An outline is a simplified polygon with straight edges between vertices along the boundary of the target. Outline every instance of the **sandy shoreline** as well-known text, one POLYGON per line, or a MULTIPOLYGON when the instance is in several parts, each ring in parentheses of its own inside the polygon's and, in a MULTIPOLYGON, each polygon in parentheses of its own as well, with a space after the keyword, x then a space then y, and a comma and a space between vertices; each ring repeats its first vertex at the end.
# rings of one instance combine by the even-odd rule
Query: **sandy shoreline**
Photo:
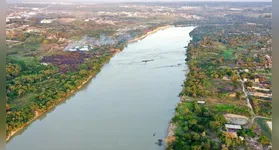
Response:
MULTIPOLYGON (((18 132, 23 129, 38 118, 39 117, 44 114, 48 112, 58 104, 63 101, 67 99, 70 96, 79 90, 91 79, 97 75, 97 72, 96 74, 90 75, 87 79, 83 81, 81 85, 77 87, 77 89, 70 91, 72 92, 67 93, 65 98, 61 98, 56 101, 56 104, 55 104, 49 108, 45 111, 39 112, 35 112, 35 117, 26 123, 21 127, 11 132, 11 134, 6 137, 6 142, 18 132)), ((160 30, 165 29, 171 26, 162 26, 164 27, 159 27, 139 37, 129 41, 128 42, 127 44, 135 42, 144 38, 149 35, 154 33, 160 30)), ((116 55, 118 53, 122 51, 123 50, 119 50, 111 56, 108 60, 103 63, 101 69, 103 66, 103 65, 110 61, 110 59, 116 55)))
POLYGON ((159 27, 151 31, 150 31, 143 35, 132 40, 128 41, 128 43, 132 43, 138 41, 138 40, 142 40, 143 39, 149 35, 154 33, 160 30, 161 30, 171 27, 169 25, 165 26, 159 27))
POLYGON ((171 122, 170 121, 168 128, 168 132, 167 137, 166 135, 164 142, 165 140, 165 147, 169 147, 167 146, 172 143, 175 139, 175 133, 174 132, 175 128, 175 124, 171 122))

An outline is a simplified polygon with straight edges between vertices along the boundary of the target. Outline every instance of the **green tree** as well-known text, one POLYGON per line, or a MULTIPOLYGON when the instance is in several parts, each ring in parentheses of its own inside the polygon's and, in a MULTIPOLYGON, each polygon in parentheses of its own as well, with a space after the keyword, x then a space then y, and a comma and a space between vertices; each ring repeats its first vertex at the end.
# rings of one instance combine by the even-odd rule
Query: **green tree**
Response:
POLYGON ((250 81, 246 82, 246 84, 247 87, 252 87, 253 85, 254 84, 250 81))
POLYGON ((240 100, 243 94, 242 92, 238 92, 237 90, 236 94, 236 98, 239 100, 240 100))
POLYGON ((262 135, 261 137, 260 135, 259 141, 262 145, 266 145, 270 144, 270 142, 269 138, 265 137, 267 136, 262 135))
POLYGON ((83 69, 79 71, 79 75, 84 76, 86 76, 88 73, 88 71, 84 69, 83 69))

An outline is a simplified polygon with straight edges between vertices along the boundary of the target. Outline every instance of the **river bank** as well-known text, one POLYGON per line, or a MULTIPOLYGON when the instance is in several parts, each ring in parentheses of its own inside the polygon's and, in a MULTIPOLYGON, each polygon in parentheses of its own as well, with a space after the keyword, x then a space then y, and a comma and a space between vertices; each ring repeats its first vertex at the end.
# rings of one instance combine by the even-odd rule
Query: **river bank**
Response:
POLYGON ((128 41, 128 43, 138 42, 136 41, 141 40, 143 39, 149 35, 154 33, 160 30, 166 29, 172 26, 168 25, 166 26, 164 26, 153 29, 155 30, 150 31, 139 37, 135 38, 132 40, 128 41))
MULTIPOLYGON (((98 72, 95 73, 91 75, 87 78, 74 90, 73 90, 66 94, 67 95, 63 98, 58 99, 55 104, 50 107, 46 110, 41 112, 35 112, 35 116, 29 121, 23 125, 19 128, 11 132, 6 138, 6 142, 10 140, 14 135, 26 127, 33 122, 38 118, 44 114, 48 112, 57 106, 57 104, 58 104, 64 101, 79 90, 94 77, 96 76, 98 72)), ((127 44, 135 42, 144 38, 149 35, 154 33, 160 30, 165 29, 171 26, 162 26, 164 27, 159 27, 143 35, 128 42, 127 44)), ((110 59, 123 50, 118 49, 112 56, 105 61, 101 65, 103 68, 104 64, 105 64, 110 61, 110 59)))
MULTIPOLYGON (((97 73, 90 75, 87 79, 82 82, 80 86, 79 86, 74 90, 73 90, 66 94, 67 95, 63 98, 58 99, 56 102, 57 103, 53 105, 46 110, 41 112, 35 112, 35 114, 34 118, 29 121, 20 128, 16 130, 11 132, 11 134, 6 137, 6 142, 13 136, 18 132, 26 127, 31 123, 37 119, 39 117, 48 112, 49 112, 49 110, 53 109, 58 104, 65 100, 70 96, 79 90, 87 83, 88 83, 88 81, 94 77, 95 77, 95 76, 98 72, 97 73)), ((108 58, 108 60, 104 62, 101 66, 102 66, 110 60, 108 58)), ((118 53, 120 52, 120 50, 118 51, 113 55, 112 56, 112 57, 118 53)))
MULTIPOLYGON (((167 131, 167 135, 164 140, 165 146, 167 148, 169 144, 170 144, 175 141, 175 131, 176 127, 174 123, 173 124, 172 119, 169 123, 167 131)), ((187 76, 190 71, 190 70, 188 67, 185 71, 185 76, 188 77, 187 76)), ((176 109, 177 107, 181 102, 182 104, 182 96, 180 96, 180 100, 178 103, 177 102, 176 109)), ((190 44, 189 42, 187 46, 185 46, 186 51, 188 49, 188 45, 190 44)), ((173 116, 175 116, 176 112, 175 112, 173 116)), ((186 64, 188 63, 186 60, 186 64)), ((187 57, 187 52, 186 55, 187 57)), ((187 78, 185 79, 187 80, 187 78)))
MULTIPOLYGON (((212 27, 207 26, 199 27, 190 33, 192 38, 188 46, 186 64, 187 62, 189 70, 180 95, 181 99, 181 103, 176 107, 174 115, 168 127, 168 133, 165 139, 165 144, 168 149, 220 149, 224 148, 228 149, 237 148, 235 149, 250 147, 261 144, 257 142, 257 139, 261 134, 259 125, 253 123, 253 118, 250 124, 254 127, 248 125, 252 110, 250 105, 247 106, 247 95, 244 88, 244 82, 239 82, 239 78, 245 78, 239 75, 238 68, 244 67, 247 62, 245 62, 241 65, 236 63, 239 58, 237 56, 243 52, 224 41, 221 42, 218 40, 228 35, 226 34, 219 36, 219 29, 214 29, 210 32, 206 32, 212 27), (227 124, 239 125, 242 129, 243 132, 232 135, 224 130, 227 124), (225 53, 230 48, 233 54, 226 58, 225 53), (228 76, 230 80, 224 80, 223 76, 228 76), (231 96, 231 93, 238 95, 239 96, 231 96), (247 137, 244 141, 241 137, 247 137)), ((249 45, 249 46, 253 45, 254 41, 249 45)), ((242 45, 247 45, 248 42, 242 45)), ((230 25, 228 28, 232 28, 230 25)))
MULTIPOLYGON (((64 102, 63 102, 47 113, 43 115, 10 139, 7 145, 7 150, 27 149, 32 150, 40 149, 43 150, 60 150, 81 149, 85 150, 100 149, 108 150, 113 149, 118 149, 127 150, 131 149, 138 150, 163 150, 165 146, 159 146, 155 143, 160 139, 164 139, 169 122, 173 115, 173 111, 176 105, 180 100, 177 94, 182 90, 181 85, 185 79, 185 51, 184 47, 190 39, 189 32, 193 31, 193 27, 172 27, 158 32, 126 47, 119 53, 115 56, 111 58, 107 64, 103 66, 100 72, 80 90, 64 102), (154 60, 147 63, 142 60, 154 60), (157 92, 159 86, 161 92, 157 92), (136 139, 130 137, 137 137, 136 139)), ((98 66, 110 57, 110 55, 100 61, 98 66)), ((84 76, 83 80, 79 80, 79 84, 88 77, 84 76)))

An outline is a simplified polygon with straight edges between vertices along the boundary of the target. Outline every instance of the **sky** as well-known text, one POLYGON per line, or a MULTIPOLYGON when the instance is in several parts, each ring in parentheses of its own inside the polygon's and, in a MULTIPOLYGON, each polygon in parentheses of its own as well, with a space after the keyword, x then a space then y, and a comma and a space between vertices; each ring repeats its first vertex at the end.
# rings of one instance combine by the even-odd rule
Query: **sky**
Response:
MULTIPOLYGON (((39 0, 42 2, 59 2, 57 1, 66 2, 79 2, 83 1, 88 2, 153 2, 151 1, 156 2, 181 2, 183 1, 188 2, 205 1, 214 2, 220 1, 237 2, 268 2, 272 2, 272 0, 57 0, 39 0)), ((38 2, 38 0, 7 0, 7 2, 38 2)))

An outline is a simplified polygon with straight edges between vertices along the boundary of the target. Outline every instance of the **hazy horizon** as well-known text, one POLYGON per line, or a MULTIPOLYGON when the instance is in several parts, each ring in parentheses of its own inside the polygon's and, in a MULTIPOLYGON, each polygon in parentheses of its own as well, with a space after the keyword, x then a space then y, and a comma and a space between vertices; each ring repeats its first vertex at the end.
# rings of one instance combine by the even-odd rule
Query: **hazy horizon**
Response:
MULTIPOLYGON (((272 2, 272 0, 151 0, 153 1, 147 0, 81 0, 83 1, 77 0, 63 0, 59 1, 53 0, 43 0, 39 2, 57 2, 55 3, 64 2, 94 2, 99 3, 97 2, 105 3, 109 3, 126 2, 272 2)), ((34 2, 38 3, 38 0, 7 0, 5 1, 9 3, 22 2, 34 2)))

